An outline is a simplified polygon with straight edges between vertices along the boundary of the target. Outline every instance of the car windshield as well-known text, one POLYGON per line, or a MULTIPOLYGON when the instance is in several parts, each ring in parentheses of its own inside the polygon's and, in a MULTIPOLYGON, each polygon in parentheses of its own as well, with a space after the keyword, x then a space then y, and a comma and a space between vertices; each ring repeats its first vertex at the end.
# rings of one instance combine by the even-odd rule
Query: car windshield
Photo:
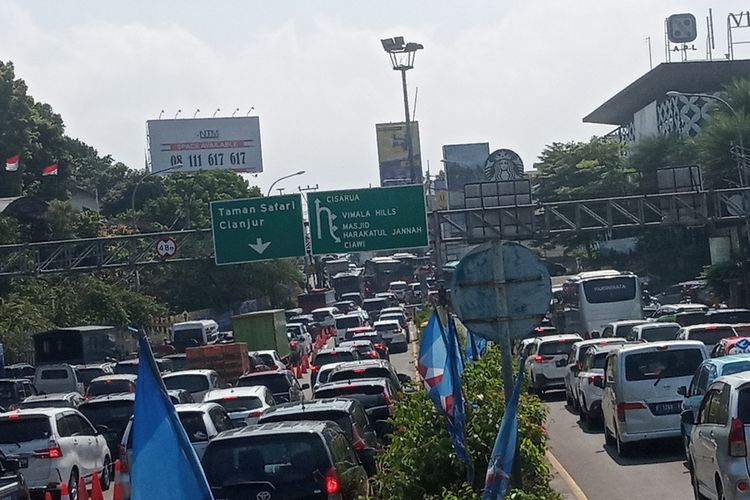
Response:
POLYGON ((305 411, 297 413, 283 412, 273 412, 267 415, 261 416, 258 423, 261 424, 271 422, 296 421, 331 421, 336 422, 350 439, 352 438, 352 423, 351 418, 348 412, 344 410, 324 410, 322 411, 305 411))
POLYGON ((348 368, 344 370, 335 370, 331 375, 329 379, 331 382, 335 381, 360 379, 369 378, 390 378, 390 373, 388 369, 380 367, 370 367, 366 368, 348 368))
POLYGON ((699 349, 668 349, 664 350, 630 354, 625 357, 625 373, 627 381, 638 381, 691 376, 704 359, 699 349))
POLYGON ((260 481, 269 481, 278 486, 296 486, 301 488, 304 483, 322 483, 325 472, 332 467, 322 439, 316 434, 306 433, 285 433, 283 434, 261 435, 215 441, 208 448, 202 462, 209 484, 213 487, 218 487, 260 481))
POLYGON ((572 348, 573 344, 580 341, 580 339, 570 339, 566 340, 561 340, 546 342, 542 343, 539 348, 538 354, 543 355, 568 355, 572 348))
POLYGON ((191 393, 205 391, 209 389, 209 384, 207 376, 203 375, 199 375, 177 375, 163 378, 167 389, 184 389, 191 393))
POLYGON ((102 368, 78 368, 77 370, 80 381, 85 385, 88 385, 93 379, 107 374, 102 368))
POLYGON ((265 386, 274 394, 284 393, 288 392, 290 388, 290 384, 285 373, 270 373, 240 378, 238 384, 239 387, 261 386, 265 386))
POLYGON ((207 441, 208 437, 203 417, 203 413, 199 412, 178 412, 178 416, 189 438, 190 442, 203 442, 207 441))
POLYGON ((117 429, 123 431, 133 413, 134 407, 134 401, 130 400, 118 400, 116 401, 88 402, 83 404, 79 407, 79 411, 85 415, 94 425, 105 425, 111 429, 117 429))
POLYGON ((45 416, 21 416, 20 418, 8 419, 10 418, 0 419, 0 444, 11 444, 27 442, 35 440, 48 440, 51 435, 51 430, 49 418, 45 416))
POLYGON ((679 329, 679 326, 665 326, 663 327, 656 327, 643 329, 641 333, 641 339, 650 342, 674 340, 679 329))
POLYGON ((92 382, 88 388, 88 396, 90 397, 107 394, 133 392, 134 388, 133 382, 129 380, 115 379, 106 379, 92 382))
POLYGON ((391 322, 393 323, 388 322, 390 323, 377 324, 375 325, 375 329, 379 332, 389 332, 400 329, 400 325, 396 322, 391 322))
POLYGON ((362 322, 360 316, 347 316, 343 317, 336 318, 336 329, 345 329, 352 328, 360 326, 362 322))
POLYGON ((227 412, 234 412, 247 411, 262 408, 263 404, 259 397, 252 396, 227 396, 223 398, 210 401, 215 402, 224 407, 227 412))
POLYGON ((350 351, 337 351, 339 352, 318 353, 315 357, 313 364, 318 367, 324 366, 324 365, 336 362, 340 362, 353 361, 354 359, 353 353, 350 351))
POLYGON ((714 345, 719 342, 722 338, 731 337, 736 335, 731 327, 708 327, 690 331, 688 338, 691 340, 697 340, 704 343, 706 345, 714 345))

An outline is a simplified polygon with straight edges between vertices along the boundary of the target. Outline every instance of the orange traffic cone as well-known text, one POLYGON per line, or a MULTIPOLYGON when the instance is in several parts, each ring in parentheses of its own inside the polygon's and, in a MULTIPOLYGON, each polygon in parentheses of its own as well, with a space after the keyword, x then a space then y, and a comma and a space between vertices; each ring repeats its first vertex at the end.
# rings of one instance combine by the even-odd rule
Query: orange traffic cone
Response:
POLYGON ((112 500, 122 500, 122 485, 120 484, 121 476, 121 462, 119 459, 115 461, 114 468, 115 471, 114 476, 114 484, 113 495, 112 500))
POLYGON ((51 492, 47 491, 46 491, 44 495, 44 500, 52 500, 52 496, 51 492))
POLYGON ((101 486, 100 479, 96 471, 92 471, 92 476, 91 491, 90 500, 104 500, 103 489, 102 491, 101 486))
POLYGON ((61 485, 60 496, 60 500, 70 500, 68 488, 68 484, 66 483, 62 483, 61 485))
POLYGON ((78 500, 89 500, 88 493, 85 480, 82 476, 79 479, 78 496, 78 500))

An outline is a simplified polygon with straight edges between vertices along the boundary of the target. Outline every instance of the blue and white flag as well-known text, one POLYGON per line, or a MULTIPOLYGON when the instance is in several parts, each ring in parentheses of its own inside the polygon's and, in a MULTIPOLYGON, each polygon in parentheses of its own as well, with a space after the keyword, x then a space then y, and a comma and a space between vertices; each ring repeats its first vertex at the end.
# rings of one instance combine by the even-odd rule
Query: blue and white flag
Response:
POLYGON ((485 480, 485 488, 482 500, 498 500, 503 499, 508 491, 510 476, 516 452, 518 435, 518 406, 523 376, 523 363, 521 363, 510 401, 507 401, 505 410, 488 465, 485 480))
POLYGON ((487 340, 474 334, 469 331, 466 338, 465 355, 468 360, 473 361, 479 360, 485 353, 487 345, 487 340))
POLYGON ((139 340, 139 362, 133 422, 133 461, 131 475, 131 500, 213 500, 213 496, 197 456, 179 419, 172 403, 168 396, 155 362, 150 345, 142 334, 139 340))

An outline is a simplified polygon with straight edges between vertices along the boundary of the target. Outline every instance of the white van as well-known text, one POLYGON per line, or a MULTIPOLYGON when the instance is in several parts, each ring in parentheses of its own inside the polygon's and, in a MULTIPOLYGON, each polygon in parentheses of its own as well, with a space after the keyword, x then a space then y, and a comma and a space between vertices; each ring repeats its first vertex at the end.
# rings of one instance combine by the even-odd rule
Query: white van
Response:
POLYGON ((180 322, 172 325, 172 344, 178 352, 185 352, 186 347, 195 347, 214 343, 218 340, 219 327, 216 321, 210 320, 196 320, 194 321, 180 322))
POLYGON ((689 385, 694 373, 707 356, 705 345, 698 341, 664 341, 624 346, 608 355, 604 368, 605 378, 594 382, 599 387, 603 386, 602 409, 606 444, 616 445, 619 456, 627 455, 631 443, 642 440, 672 437, 679 437, 683 396, 678 393, 679 387, 689 385))
POLYGON ((35 371, 34 384, 38 392, 46 394, 77 392, 84 395, 84 385, 78 376, 77 372, 74 367, 68 364, 53 364, 38 366, 35 371))
MULTIPOLYGON (((341 342, 351 339, 345 337, 348 329, 361 327, 366 325, 365 319, 361 313, 350 313, 350 314, 335 316, 336 336, 336 346, 341 342)), ((350 334, 351 337, 354 334, 350 334)))

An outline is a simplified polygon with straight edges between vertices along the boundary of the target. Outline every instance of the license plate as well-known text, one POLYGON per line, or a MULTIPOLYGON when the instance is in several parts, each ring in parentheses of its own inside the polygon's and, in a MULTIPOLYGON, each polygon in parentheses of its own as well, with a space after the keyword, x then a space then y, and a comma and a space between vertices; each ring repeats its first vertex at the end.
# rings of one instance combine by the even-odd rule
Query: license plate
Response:
POLYGON ((670 402, 668 403, 657 403, 652 405, 652 412, 656 415, 663 415, 681 413, 681 403, 677 402, 670 402))
POLYGON ((20 457, 19 459, 18 457, 19 467, 22 468, 28 468, 28 458, 26 457, 20 457))

